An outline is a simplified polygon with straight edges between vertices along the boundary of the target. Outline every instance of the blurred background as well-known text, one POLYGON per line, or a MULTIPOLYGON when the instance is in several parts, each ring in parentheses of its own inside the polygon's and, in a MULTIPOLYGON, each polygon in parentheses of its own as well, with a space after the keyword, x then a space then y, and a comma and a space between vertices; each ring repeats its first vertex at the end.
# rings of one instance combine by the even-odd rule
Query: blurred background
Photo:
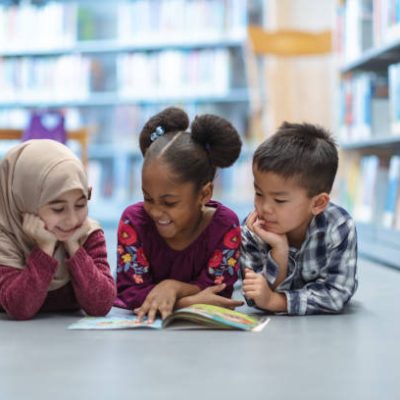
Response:
POLYGON ((398 186, 400 171, 400 108, 399 104, 400 20, 400 2, 396 0, 192 0, 21 0, 17 1, 0 1, 0 142, 0 157, 18 141, 37 135, 59 135, 84 160, 93 190, 89 213, 106 228, 111 261, 115 250, 116 229, 119 217, 126 206, 142 199, 140 178, 142 158, 138 149, 138 134, 148 118, 168 105, 183 107, 192 119, 197 114, 214 113, 229 119, 242 135, 244 146, 240 160, 232 167, 218 172, 214 196, 234 209, 242 219, 251 209, 253 197, 251 169, 251 155, 257 145, 272 133, 284 120, 317 123, 332 130, 340 147, 340 168, 332 198, 354 214, 358 224, 361 254, 390 265, 400 267, 399 233, 400 221, 398 186))

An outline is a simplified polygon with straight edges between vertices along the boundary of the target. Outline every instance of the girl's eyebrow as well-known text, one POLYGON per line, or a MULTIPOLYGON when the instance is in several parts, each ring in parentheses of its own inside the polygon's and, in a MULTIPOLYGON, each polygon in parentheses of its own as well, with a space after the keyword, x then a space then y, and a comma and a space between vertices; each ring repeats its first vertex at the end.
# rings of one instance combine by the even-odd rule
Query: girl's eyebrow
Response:
MULTIPOLYGON (((163 199, 169 197, 179 197, 179 195, 173 194, 167 194, 169 193, 165 194, 161 196, 159 196, 163 199)), ((143 193, 146 195, 148 195, 148 192, 142 188, 143 193)))
MULTIPOLYGON (((51 205, 60 204, 64 204, 68 202, 66 201, 61 199, 57 199, 52 201, 51 201, 47 204, 51 205)), ((75 201, 77 202, 81 200, 86 199, 86 196, 83 194, 80 198, 75 201)))

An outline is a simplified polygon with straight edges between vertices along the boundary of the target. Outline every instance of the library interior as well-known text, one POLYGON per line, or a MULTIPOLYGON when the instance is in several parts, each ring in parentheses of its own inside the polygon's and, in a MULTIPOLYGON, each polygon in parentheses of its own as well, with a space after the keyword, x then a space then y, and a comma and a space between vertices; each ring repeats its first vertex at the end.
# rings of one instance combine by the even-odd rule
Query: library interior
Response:
MULTIPOLYGON (((68 326, 84 316, 83 312, 42 313, 27 321, 17 321, 0 311, 0 399, 112 399, 124 396, 146 399, 260 398, 285 399, 398 399, 400 387, 398 372, 400 324, 397 320, 400 310, 400 75, 400 0, 0 0, 0 164, 10 149, 29 139, 49 138, 65 143, 82 161, 92 192, 88 203, 89 215, 103 228, 112 278, 117 279, 118 229, 122 212, 130 205, 143 200, 142 183, 143 158, 139 144, 139 135, 148 119, 170 105, 184 109, 191 122, 197 115, 214 114, 227 119, 240 134, 242 145, 240 156, 232 166, 217 170, 212 197, 231 209, 242 222, 254 208, 253 153, 262 142, 273 135, 284 121, 319 125, 331 132, 338 147, 339 165, 330 198, 332 202, 344 208, 354 219, 357 232, 358 259, 357 263, 358 287, 350 302, 340 314, 299 316, 269 314, 270 321, 260 333, 207 330, 166 330, 68 331, 68 326)), ((263 314, 262 310, 244 304, 236 309, 245 313, 263 314)), ((240 279, 235 284, 234 299, 244 300, 240 279)), ((0 232, 6 230, 0 217, 0 232)))

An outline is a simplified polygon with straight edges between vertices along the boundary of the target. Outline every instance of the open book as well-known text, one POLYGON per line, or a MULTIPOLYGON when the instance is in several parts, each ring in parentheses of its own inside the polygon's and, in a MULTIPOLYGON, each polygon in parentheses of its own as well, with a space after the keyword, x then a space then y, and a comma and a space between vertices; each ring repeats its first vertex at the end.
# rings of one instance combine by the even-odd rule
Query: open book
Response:
POLYGON ((259 317, 253 316, 221 307, 203 304, 196 304, 175 311, 164 320, 157 319, 150 325, 146 320, 138 322, 136 316, 131 314, 121 316, 91 317, 86 317, 69 326, 68 329, 93 329, 97 330, 118 329, 147 328, 161 329, 169 327, 177 329, 199 329, 199 328, 240 330, 258 332, 262 330, 270 320, 266 317, 259 317))

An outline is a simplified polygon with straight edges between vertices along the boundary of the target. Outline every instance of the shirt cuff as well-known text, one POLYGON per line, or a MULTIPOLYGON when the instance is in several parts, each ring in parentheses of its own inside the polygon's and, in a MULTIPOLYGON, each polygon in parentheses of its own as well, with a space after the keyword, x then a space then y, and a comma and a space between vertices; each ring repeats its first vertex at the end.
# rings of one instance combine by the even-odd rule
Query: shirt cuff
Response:
POLYGON ((303 290, 294 290, 292 291, 278 291, 281 293, 285 294, 287 299, 287 315, 305 315, 307 310, 307 297, 303 290))

